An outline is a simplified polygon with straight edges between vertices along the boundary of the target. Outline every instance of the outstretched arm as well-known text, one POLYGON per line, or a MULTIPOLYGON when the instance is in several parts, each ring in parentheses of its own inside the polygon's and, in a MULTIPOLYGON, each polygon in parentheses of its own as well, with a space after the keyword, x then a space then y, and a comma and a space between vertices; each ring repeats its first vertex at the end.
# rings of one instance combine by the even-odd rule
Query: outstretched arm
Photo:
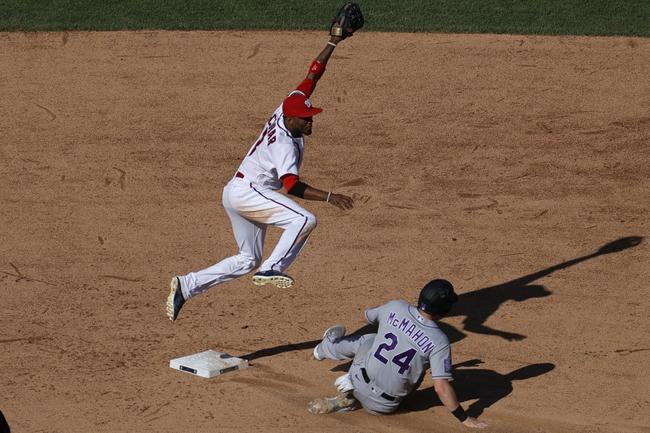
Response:
MULTIPOLYGON (((337 45, 337 44, 343 40, 341 37, 335 36, 330 36, 328 43, 325 47, 320 53, 315 60, 316 61, 323 65, 323 69, 324 68, 337 45)), ((306 78, 318 80, 321 76, 316 73, 311 71, 311 68, 306 78)))
POLYGON ((306 78, 300 83, 296 89, 302 93, 308 98, 310 97, 314 90, 318 81, 325 71, 328 62, 338 43, 343 40, 341 37, 335 36, 330 36, 330 39, 325 47, 311 64, 306 78))
POLYGON ((487 427, 487 424, 472 417, 467 416, 459 402, 454 389, 448 379, 434 379, 434 388, 440 400, 446 408, 452 412, 452 414, 467 427, 474 428, 478 428, 482 429, 487 427))
MULTIPOLYGON (((354 203, 352 198, 343 194, 339 194, 315 188, 299 181, 298 176, 290 176, 283 180, 283 184, 285 192, 307 200, 318 201, 325 201, 343 210, 348 210, 352 208, 354 203)), ((303 93, 308 99, 313 92, 318 81, 323 74, 328 61, 337 45, 344 38, 337 36, 330 36, 328 43, 312 63, 306 77, 296 90, 303 93)))
POLYGON ((352 2, 348 2, 338 9, 330 27, 329 34, 330 38, 326 46, 312 63, 307 76, 305 80, 298 86, 297 90, 303 92, 308 99, 312 93, 316 84, 324 72, 327 63, 337 44, 346 38, 351 36, 364 25, 364 19, 363 14, 358 4, 352 2))

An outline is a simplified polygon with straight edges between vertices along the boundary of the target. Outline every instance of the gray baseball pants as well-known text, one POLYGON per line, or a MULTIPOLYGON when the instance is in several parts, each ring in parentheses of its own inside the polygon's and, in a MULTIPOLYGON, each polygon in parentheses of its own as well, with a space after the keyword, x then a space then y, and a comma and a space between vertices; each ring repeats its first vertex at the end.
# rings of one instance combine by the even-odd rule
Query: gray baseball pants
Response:
POLYGON ((376 334, 364 334, 366 335, 348 336, 331 341, 325 339, 321 345, 321 349, 328 359, 337 360, 353 359, 349 372, 350 378, 354 388, 353 395, 367 411, 375 414, 395 412, 402 399, 387 399, 385 393, 374 385, 374 380, 368 377, 366 369, 366 362, 369 356, 368 352, 373 344, 376 334))

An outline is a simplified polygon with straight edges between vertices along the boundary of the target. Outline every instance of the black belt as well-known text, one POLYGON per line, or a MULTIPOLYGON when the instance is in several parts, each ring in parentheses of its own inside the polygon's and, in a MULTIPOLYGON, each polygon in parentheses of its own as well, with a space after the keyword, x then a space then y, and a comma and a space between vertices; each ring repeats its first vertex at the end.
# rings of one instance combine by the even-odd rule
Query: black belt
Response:
MULTIPOLYGON (((370 383, 370 379, 368 376, 365 368, 361 368, 360 370, 364 380, 366 383, 370 383)), ((395 401, 396 397, 390 395, 382 392, 380 396, 385 399, 391 401, 395 401)))

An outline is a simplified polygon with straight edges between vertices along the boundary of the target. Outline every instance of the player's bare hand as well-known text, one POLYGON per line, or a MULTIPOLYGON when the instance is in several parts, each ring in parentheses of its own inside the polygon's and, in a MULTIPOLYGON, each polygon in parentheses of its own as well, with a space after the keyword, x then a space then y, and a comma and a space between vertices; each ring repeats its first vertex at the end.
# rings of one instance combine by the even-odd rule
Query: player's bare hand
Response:
POLYGON ((332 193, 329 200, 329 203, 343 210, 348 210, 353 208, 354 202, 352 198, 348 196, 342 194, 338 194, 332 193))
POLYGON ((483 429, 488 427, 487 423, 480 421, 477 419, 472 417, 468 417, 462 424, 470 428, 483 429))

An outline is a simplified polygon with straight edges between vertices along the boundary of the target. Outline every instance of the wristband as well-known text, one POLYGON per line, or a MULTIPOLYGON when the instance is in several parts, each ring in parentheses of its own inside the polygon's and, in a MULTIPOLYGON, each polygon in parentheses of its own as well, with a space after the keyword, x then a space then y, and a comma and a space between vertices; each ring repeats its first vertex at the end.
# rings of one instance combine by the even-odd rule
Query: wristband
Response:
POLYGON ((324 73, 325 69, 325 65, 319 61, 318 60, 314 60, 311 64, 309 69, 309 73, 311 73, 319 77, 324 73))
POLYGON ((333 47, 337 47, 337 44, 334 43, 330 41, 328 41, 327 44, 333 46, 333 47))
POLYGON ((332 191, 330 191, 327 196, 326 201, 327 202, 329 203, 330 197, 332 193, 330 192, 332 191))
POLYGON ((465 421, 468 417, 467 413, 465 411, 460 404, 455 410, 451 412, 461 423, 465 421))
POLYGON ((295 183, 295 185, 288 192, 288 194, 301 198, 305 198, 304 197, 305 190, 310 186, 305 183, 301 181, 299 181, 295 183))

